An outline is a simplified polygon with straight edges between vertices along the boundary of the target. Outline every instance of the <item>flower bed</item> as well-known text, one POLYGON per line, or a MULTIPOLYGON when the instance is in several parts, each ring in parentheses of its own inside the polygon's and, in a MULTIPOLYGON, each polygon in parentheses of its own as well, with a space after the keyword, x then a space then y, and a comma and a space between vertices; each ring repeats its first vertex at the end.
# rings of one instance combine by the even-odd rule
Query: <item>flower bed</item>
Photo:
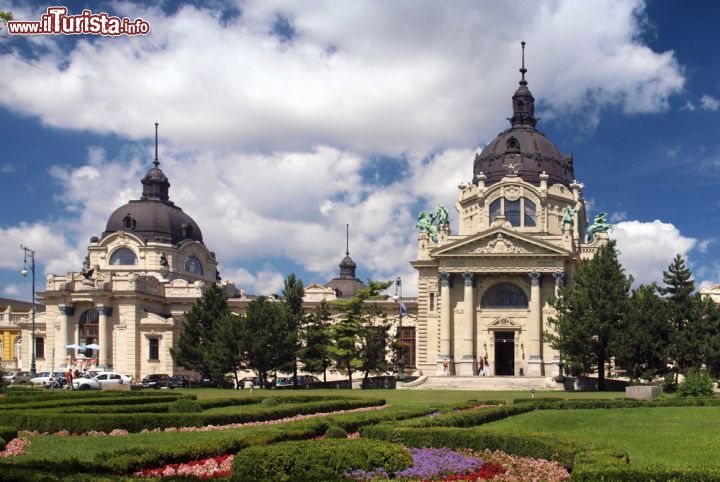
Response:
POLYGON ((6 444, 6 445, 4 450, 0 451, 0 458, 4 458, 18 456, 24 454, 26 446, 31 442, 24 438, 15 438, 6 444))
POLYGON ((159 468, 142 470, 134 473, 133 476, 143 478, 170 477, 195 477, 201 479, 207 479, 219 477, 229 477, 231 472, 231 467, 234 456, 230 455, 224 455, 222 456, 194 461, 183 464, 169 464, 159 468))

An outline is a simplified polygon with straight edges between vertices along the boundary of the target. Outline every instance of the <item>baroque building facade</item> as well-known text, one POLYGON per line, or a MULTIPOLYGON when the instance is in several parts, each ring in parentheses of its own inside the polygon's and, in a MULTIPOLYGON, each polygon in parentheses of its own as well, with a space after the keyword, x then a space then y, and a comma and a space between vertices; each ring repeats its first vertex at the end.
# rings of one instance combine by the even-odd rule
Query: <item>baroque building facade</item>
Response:
MULTIPOLYGON (((36 314, 35 346, 37 371, 57 370, 72 366, 101 370, 108 369, 130 375, 136 380, 155 373, 197 375, 174 363, 169 349, 176 347, 181 331, 184 314, 212 283, 219 283, 228 297, 231 312, 244 313, 248 303, 255 299, 229 282, 220 282, 216 255, 205 245, 200 227, 190 216, 170 200, 168 179, 158 165, 157 145, 155 162, 142 179, 142 196, 116 209, 110 216, 101 237, 91 237, 83 270, 62 275, 51 274, 46 277, 44 289, 39 295, 45 310, 36 314)), ((28 303, 15 306, 0 306, 0 336, 4 366, 30 367, 31 350, 19 350, 23 346, 31 346, 32 332, 28 303)), ((307 313, 314 311, 322 300, 330 301, 350 297, 364 285, 356 276, 356 265, 347 251, 341 263, 339 276, 324 285, 312 284, 305 291, 304 308, 307 313)), ((414 367, 416 303, 409 298, 404 304, 408 312, 400 316, 400 305, 389 298, 377 301, 385 317, 402 327, 405 366, 414 367)), ((342 316, 340 308, 330 305, 331 315, 335 318, 342 316)), ((270 300, 279 301, 278 296, 270 296, 270 300)))
MULTIPOLYGON (((581 260, 592 257, 607 240, 607 232, 599 232, 586 239, 588 227, 586 204, 582 194, 583 184, 575 180, 573 158, 562 153, 536 126, 538 120, 534 114, 534 98, 528 87, 523 61, 522 77, 512 99, 511 127, 500 134, 475 157, 471 182, 459 184, 456 207, 459 217, 459 233, 450 235, 448 224, 439 225, 437 234, 422 230, 418 237, 418 257, 410 263, 418 272, 417 366, 427 374, 468 376, 478 374, 478 358, 486 358, 491 375, 516 376, 554 376, 559 374, 561 356, 542 338, 554 309, 547 303, 562 284, 569 281, 581 260)), ((607 231, 608 225, 596 225, 592 230, 607 231)))

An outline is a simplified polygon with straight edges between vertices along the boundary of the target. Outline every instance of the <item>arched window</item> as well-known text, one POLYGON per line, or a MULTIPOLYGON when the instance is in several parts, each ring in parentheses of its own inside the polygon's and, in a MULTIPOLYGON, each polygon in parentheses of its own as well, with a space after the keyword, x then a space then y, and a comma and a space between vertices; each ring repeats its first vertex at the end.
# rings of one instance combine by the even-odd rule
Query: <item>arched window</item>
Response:
POLYGON ((528 299, 524 291, 516 285, 508 282, 500 282, 490 287, 484 294, 481 301, 481 308, 528 308, 528 299))
POLYGON ((184 271, 194 274, 203 275, 204 273, 202 265, 200 261, 197 257, 193 256, 189 256, 185 261, 184 266, 184 271))
POLYGON ((17 362, 19 368, 22 368, 21 364, 22 358, 22 341, 21 337, 18 337, 15 342, 14 345, 14 357, 17 362))
POLYGON ((524 197, 513 201, 505 198, 499 198, 493 201, 490 205, 490 224, 499 216, 503 215, 508 222, 513 226, 518 227, 536 227, 536 204, 528 198, 524 197))
POLYGON ((527 198, 524 198, 524 226, 529 227, 536 227, 536 206, 534 202, 527 198))
POLYGON ((494 201, 490 204, 490 223, 492 223, 501 213, 501 203, 502 199, 499 198, 494 201))
POLYGON ((110 265, 116 266, 121 265, 137 265, 137 257, 134 252, 130 248, 123 247, 113 252, 110 259, 110 265))

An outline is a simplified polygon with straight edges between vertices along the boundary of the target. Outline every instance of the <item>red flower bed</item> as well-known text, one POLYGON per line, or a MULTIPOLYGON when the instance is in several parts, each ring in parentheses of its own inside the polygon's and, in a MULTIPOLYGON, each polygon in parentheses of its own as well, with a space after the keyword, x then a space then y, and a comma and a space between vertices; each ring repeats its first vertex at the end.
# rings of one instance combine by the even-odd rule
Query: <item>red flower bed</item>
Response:
POLYGON ((202 479, 208 479, 222 477, 229 477, 231 472, 231 466, 234 456, 230 455, 225 455, 217 457, 188 462, 183 464, 169 464, 159 468, 151 469, 145 469, 134 473, 133 476, 145 478, 183 476, 196 477, 202 479))
POLYGON ((448 481, 466 481, 489 480, 494 478, 495 476, 503 474, 507 471, 505 469, 501 464, 493 463, 485 463, 480 470, 470 473, 459 475, 451 475, 442 479, 443 482, 448 481))

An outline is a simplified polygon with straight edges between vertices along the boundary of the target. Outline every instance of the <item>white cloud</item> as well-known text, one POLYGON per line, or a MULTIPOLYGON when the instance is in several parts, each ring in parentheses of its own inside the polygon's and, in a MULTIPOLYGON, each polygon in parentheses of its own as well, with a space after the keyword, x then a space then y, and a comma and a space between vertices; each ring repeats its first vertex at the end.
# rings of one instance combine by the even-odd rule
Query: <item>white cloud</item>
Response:
POLYGON ((611 214, 609 219, 611 223, 616 223, 627 220, 627 212, 625 211, 621 211, 619 212, 615 212, 611 214))
POLYGON ((224 279, 234 282, 236 286, 246 290, 249 293, 268 296, 281 293, 284 287, 284 283, 285 275, 272 269, 271 267, 266 267, 254 274, 245 269, 241 268, 231 270, 221 273, 224 279))
POLYGON ((153 119, 163 124, 163 137, 186 149, 233 148, 306 152, 320 143, 354 151, 399 154, 410 149, 426 153, 441 146, 462 148, 493 137, 510 110, 510 97, 518 79, 519 35, 506 25, 523 24, 522 38, 528 42, 527 61, 531 89, 543 103, 549 117, 574 111, 596 123, 598 109, 615 105, 627 112, 653 112, 666 109, 668 96, 681 90, 685 79, 672 51, 656 53, 636 39, 642 30, 644 1, 596 0, 591 6, 574 0, 531 2, 437 2, 389 3, 380 0, 361 2, 242 1, 242 15, 228 23, 219 22, 217 12, 185 6, 169 17, 158 9, 133 3, 115 3, 115 10, 132 17, 142 16, 152 22, 152 35, 147 37, 78 39, 69 53, 51 36, 31 40, 38 53, 37 65, 56 74, 55 78, 8 55, 0 56, 2 106, 40 118, 46 125, 116 134, 133 139, 150 137, 153 119), (279 13, 291 19, 298 35, 290 44, 268 34, 279 13))
POLYGON ((695 110, 696 108, 693 102, 689 100, 681 107, 681 109, 690 111, 691 112, 695 110))
POLYGON ((705 110, 709 110, 714 111, 720 109, 720 100, 717 99, 709 95, 706 94, 701 97, 700 101, 701 107, 705 110))
POLYGON ((686 258, 688 253, 697 243, 696 239, 684 236, 680 232, 673 224, 660 221, 644 222, 633 220, 617 223, 611 233, 611 237, 617 240, 617 244, 620 252, 620 260, 627 273, 632 274, 637 283, 662 282, 662 271, 666 269, 677 253, 686 258))
POLYGON ((12 297, 17 296, 26 291, 23 285, 17 284, 7 284, 3 289, 3 295, 12 297))

